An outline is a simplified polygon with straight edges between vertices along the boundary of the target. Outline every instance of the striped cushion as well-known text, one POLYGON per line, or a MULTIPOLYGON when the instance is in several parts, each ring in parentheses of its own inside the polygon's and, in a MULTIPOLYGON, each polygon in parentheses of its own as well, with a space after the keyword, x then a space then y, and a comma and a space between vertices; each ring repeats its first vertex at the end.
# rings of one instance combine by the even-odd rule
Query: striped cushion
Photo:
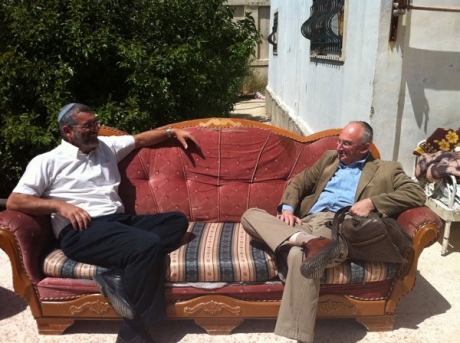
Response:
MULTIPOLYGON (((273 254, 269 251, 254 243, 239 223, 215 223, 191 222, 188 229, 188 234, 184 236, 184 244, 178 249, 170 254, 170 263, 167 273, 166 279, 171 282, 264 282, 276 278, 278 272, 273 254)), ((333 268, 327 269, 321 280, 321 284, 348 284, 369 282, 385 280, 393 278, 399 265, 375 262, 352 261, 348 260, 333 268)), ((96 273, 101 273, 107 269, 104 268, 76 262, 66 257, 60 249, 56 249, 45 258, 43 265, 43 271, 46 276, 52 277, 69 278, 92 279, 96 273)))
POLYGON ((353 260, 346 260, 345 262, 332 268, 327 268, 320 281, 321 284, 347 284, 371 282, 386 280, 394 278, 395 275, 398 268, 397 264, 378 262, 369 262, 353 260))
POLYGON ((64 255, 63 251, 59 249, 56 249, 47 255, 44 261, 43 266, 43 271, 46 276, 54 277, 67 278, 88 279, 92 279, 95 274, 104 272, 106 269, 102 267, 92 265, 84 263, 77 262, 71 259, 64 255))
MULTIPOLYGON (((268 249, 262 250, 251 243, 251 239, 246 233, 240 224, 234 223, 210 223, 198 222, 189 224, 188 234, 184 236, 184 244, 178 249, 170 254, 170 263, 166 279, 171 282, 264 282, 277 277, 276 259, 268 249)), ((46 276, 66 278, 79 278, 92 279, 96 273, 102 272, 107 269, 77 262, 66 257, 61 250, 57 249, 50 253, 44 260, 43 271, 46 276)))
POLYGON ((263 282, 277 277, 277 271, 275 257, 268 249, 262 250, 252 244, 251 239, 239 223, 209 223, 197 222, 189 225, 188 232, 194 238, 189 242, 170 254, 171 260, 171 267, 170 282, 177 282, 253 282, 263 282))

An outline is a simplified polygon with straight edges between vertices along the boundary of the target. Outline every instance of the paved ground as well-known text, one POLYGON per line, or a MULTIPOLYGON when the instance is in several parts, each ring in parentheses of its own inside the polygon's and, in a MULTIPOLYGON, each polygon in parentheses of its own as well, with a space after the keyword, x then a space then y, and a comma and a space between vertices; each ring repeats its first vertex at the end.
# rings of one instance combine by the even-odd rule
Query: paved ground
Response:
POLYGON ((265 99, 261 98, 248 98, 246 99, 242 99, 235 104, 234 110, 230 116, 236 118, 254 120, 262 122, 269 123, 270 121, 267 115, 265 108, 265 99))

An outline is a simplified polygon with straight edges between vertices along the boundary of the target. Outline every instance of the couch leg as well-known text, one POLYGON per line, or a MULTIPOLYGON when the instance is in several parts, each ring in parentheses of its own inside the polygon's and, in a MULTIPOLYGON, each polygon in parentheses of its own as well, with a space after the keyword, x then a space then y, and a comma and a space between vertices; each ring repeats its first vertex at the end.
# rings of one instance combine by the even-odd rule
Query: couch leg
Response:
POLYGON ((67 328, 74 324, 75 320, 66 318, 36 318, 38 329, 39 334, 50 335, 59 335, 63 333, 67 328))
POLYGON ((388 314, 390 315, 376 316, 368 316, 356 317, 356 320, 367 328, 368 331, 392 331, 394 327, 394 315, 388 314))
POLYGON ((204 329, 205 329, 209 335, 227 335, 231 333, 234 329, 243 323, 244 319, 240 318, 197 318, 193 321, 204 329))

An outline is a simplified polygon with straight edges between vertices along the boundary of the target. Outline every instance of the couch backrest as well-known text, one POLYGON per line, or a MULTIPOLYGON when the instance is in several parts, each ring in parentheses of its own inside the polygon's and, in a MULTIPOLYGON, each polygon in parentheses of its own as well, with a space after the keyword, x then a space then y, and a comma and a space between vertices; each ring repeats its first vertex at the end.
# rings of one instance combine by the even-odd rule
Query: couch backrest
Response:
MULTIPOLYGON (((199 142, 200 149, 192 144, 185 151, 176 140, 169 140, 155 146, 134 151, 120 163, 122 179, 119 191, 128 213, 144 214, 178 210, 184 213, 191 221, 238 222, 246 209, 253 207, 263 208, 274 215, 288 180, 304 169, 310 167, 327 149, 335 149, 339 130, 330 130, 307 137, 302 137, 272 126, 243 120, 236 120, 237 124, 228 125, 228 119, 220 120, 226 125, 203 125, 207 120, 193 121, 193 125, 187 122, 175 124, 174 127, 184 127, 191 132, 199 142)), ((374 155, 379 153, 374 148, 374 155)))

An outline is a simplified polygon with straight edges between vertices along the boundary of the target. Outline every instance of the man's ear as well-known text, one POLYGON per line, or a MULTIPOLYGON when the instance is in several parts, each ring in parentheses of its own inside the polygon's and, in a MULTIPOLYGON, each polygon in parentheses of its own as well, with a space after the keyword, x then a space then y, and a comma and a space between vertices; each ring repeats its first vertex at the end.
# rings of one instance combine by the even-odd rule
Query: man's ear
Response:
POLYGON ((70 133, 71 129, 72 128, 68 125, 66 125, 62 127, 62 131, 65 135, 66 134, 70 133))
POLYGON ((362 147, 361 151, 363 154, 369 152, 371 144, 367 143, 365 144, 363 144, 362 147))

